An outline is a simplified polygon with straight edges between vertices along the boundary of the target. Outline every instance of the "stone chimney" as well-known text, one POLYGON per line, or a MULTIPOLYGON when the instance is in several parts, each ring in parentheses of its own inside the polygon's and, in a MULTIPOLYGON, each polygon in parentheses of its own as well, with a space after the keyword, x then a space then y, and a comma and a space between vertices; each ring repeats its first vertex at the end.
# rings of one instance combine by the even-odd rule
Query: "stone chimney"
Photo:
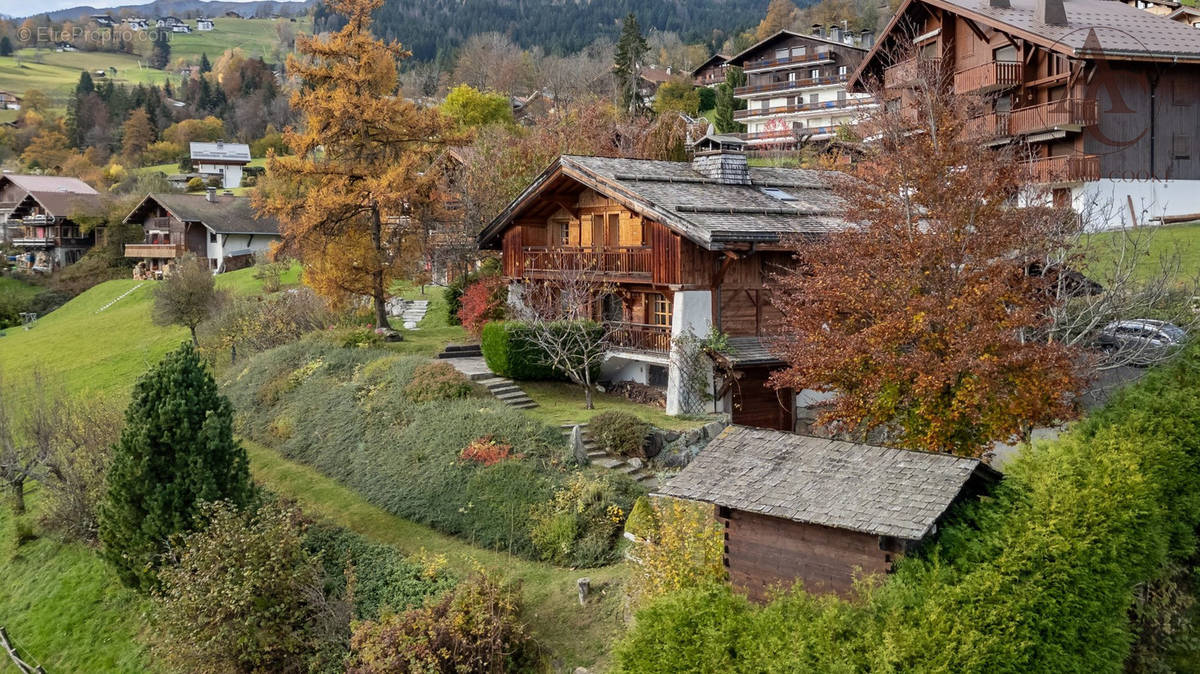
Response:
POLYGON ((828 39, 832 41, 837 42, 841 40, 841 28, 836 25, 829 26, 828 39))
POLYGON ((706 178, 730 185, 751 185, 746 156, 744 151, 745 143, 740 138, 724 135, 706 135, 692 146, 693 152, 692 169, 706 178))
POLYGON ((863 29, 860 35, 860 39, 859 43, 861 47, 869 49, 873 46, 874 40, 874 35, 872 31, 867 29, 863 29))
POLYGON ((813 24, 811 28, 811 35, 817 37, 823 37, 823 27, 819 24, 813 24))
POLYGON ((206 200, 210 202, 216 202, 216 194, 217 188, 210 186, 206 188, 206 200))
POLYGON ((1036 0, 1035 5, 1035 19, 1045 25, 1066 26, 1068 22, 1067 21, 1063 0, 1036 0))

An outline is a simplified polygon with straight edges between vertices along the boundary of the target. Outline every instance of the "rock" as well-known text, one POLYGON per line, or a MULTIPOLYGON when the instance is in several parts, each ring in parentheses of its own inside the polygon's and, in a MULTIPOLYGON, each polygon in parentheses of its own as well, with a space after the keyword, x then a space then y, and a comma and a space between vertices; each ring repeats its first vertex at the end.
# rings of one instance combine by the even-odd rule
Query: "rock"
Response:
POLYGON ((417 325, 416 321, 409 320, 404 322, 403 325, 404 328, 409 330, 416 329, 417 325))
POLYGON ((586 599, 590 590, 590 579, 587 577, 577 579, 578 595, 580 604, 582 605, 586 604, 586 599))
POLYGON ((573 672, 573 674, 590 674, 589 670, 583 667, 577 667, 573 672))
POLYGON ((571 453, 575 460, 579 465, 587 465, 590 460, 583 440, 582 429, 578 424, 572 428, 569 440, 569 445, 571 453))
POLYGON ((403 335, 400 333, 394 330, 384 328, 376 329, 377 334, 379 334, 385 342, 399 342, 403 341, 403 335))
POLYGON ((722 421, 713 421, 705 425, 703 429, 708 439, 714 438, 722 432, 727 425, 722 421))
POLYGON ((642 459, 635 457, 626 459, 626 462, 635 469, 640 469, 645 465, 642 459))

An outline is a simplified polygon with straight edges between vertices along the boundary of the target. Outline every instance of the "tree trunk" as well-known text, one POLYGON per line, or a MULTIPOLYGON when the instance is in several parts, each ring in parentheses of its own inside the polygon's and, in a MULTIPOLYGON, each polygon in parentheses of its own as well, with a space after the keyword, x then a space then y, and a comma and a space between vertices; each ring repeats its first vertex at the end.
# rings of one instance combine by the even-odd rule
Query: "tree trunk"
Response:
POLYGON ((199 347, 195 325, 188 325, 189 329, 193 346, 198 348, 199 347))
POLYGON ((382 222, 378 208, 374 208, 372 212, 371 233, 372 242, 377 258, 378 267, 372 274, 372 296, 377 327, 390 329, 390 324, 388 320, 386 305, 386 295, 384 285, 384 263, 387 252, 383 247, 382 222))
POLYGON ((24 492, 24 480, 10 483, 10 487, 12 499, 12 506, 15 515, 23 515, 26 511, 24 492))
POLYGON ((590 378, 590 370, 585 372, 584 379, 585 403, 585 409, 590 410, 594 409, 592 389, 590 378))

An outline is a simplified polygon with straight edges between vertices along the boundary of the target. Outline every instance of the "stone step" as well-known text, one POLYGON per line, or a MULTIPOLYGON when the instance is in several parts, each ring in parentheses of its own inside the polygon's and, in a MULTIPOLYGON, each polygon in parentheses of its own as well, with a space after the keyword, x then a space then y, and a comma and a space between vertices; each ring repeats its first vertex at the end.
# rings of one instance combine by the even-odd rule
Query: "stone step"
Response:
POLYGON ((606 457, 607 453, 601 450, 589 450, 585 452, 589 459, 597 459, 606 457))
POLYGON ((531 400, 524 403, 514 404, 510 404, 510 406, 516 409, 530 409, 538 407, 537 403, 531 400))
POLYGON ((595 464, 601 467, 609 469, 613 469, 626 463, 622 460, 609 457, 608 458, 604 458, 594 461, 595 464))
POLYGON ((496 398, 504 402, 518 402, 527 400, 531 400, 524 392, 518 391, 499 394, 493 394, 496 398))

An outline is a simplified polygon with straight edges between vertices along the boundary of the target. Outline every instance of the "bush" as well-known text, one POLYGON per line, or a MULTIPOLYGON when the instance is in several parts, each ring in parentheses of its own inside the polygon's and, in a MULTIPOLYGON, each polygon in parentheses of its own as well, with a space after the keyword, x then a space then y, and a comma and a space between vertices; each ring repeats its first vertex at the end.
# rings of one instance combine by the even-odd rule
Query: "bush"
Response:
POLYGON ((462 460, 475 462, 487 466, 494 465, 510 458, 512 446, 508 444, 498 443, 491 435, 472 440, 459 456, 462 460))
POLYGON ((615 561, 618 555, 616 543, 622 532, 626 513, 631 507, 636 495, 628 480, 621 482, 608 477, 588 477, 582 474, 575 474, 562 489, 556 492, 553 499, 532 509, 530 516, 532 541, 543 559, 561 565, 585 567, 596 566, 615 561))
POLYGON ((206 183, 206 187, 218 188, 218 189, 222 187, 223 181, 221 176, 212 176, 207 179, 206 183))
POLYGON ((535 670, 538 660, 536 648, 520 618, 521 607, 519 590, 489 576, 481 576, 463 584, 442 598, 421 608, 387 616, 379 620, 359 623, 355 628, 351 643, 352 652, 347 671, 356 674, 385 674, 443 672, 499 673, 535 670))
POLYGON ((506 287, 499 276, 487 276, 466 287, 461 298, 461 307, 459 311, 459 321, 467 331, 478 338, 483 328, 487 323, 504 318, 506 287))
POLYGON ((699 101, 699 109, 701 112, 713 109, 716 107, 716 92, 714 88, 708 87, 698 87, 699 101))
POLYGON ((450 283, 445 294, 447 303, 447 319, 450 325, 458 325, 460 320, 459 314, 462 306, 462 297, 465 291, 466 287, 484 278, 501 275, 500 262, 497 258, 486 258, 481 264, 478 270, 460 276, 450 283))
POLYGON ((414 372, 413 377, 404 390, 405 396, 412 402, 416 403, 463 398, 470 396, 473 390, 469 379, 451 365, 443 361, 435 361, 418 367, 414 372))
POLYGON ((191 192, 197 192, 204 191, 206 186, 204 179, 200 177, 193 177, 187 181, 186 187, 186 191, 191 192))
POLYGON ((723 531, 712 516, 712 507, 706 504, 675 499, 656 499, 653 504, 643 498, 638 501, 626 524, 626 530, 642 539, 630 553, 639 561, 633 567, 630 582, 630 593, 637 603, 641 603, 671 592, 719 583, 726 577, 723 560, 724 544, 723 531))
MULTIPOLYGON (((566 380, 566 376, 547 364, 547 356, 534 340, 531 329, 516 320, 486 323, 482 332, 481 347, 485 361, 490 369, 498 375, 519 380, 566 380)), ((602 339, 604 327, 598 323, 588 322, 562 322, 553 327, 557 330, 585 330, 592 334, 587 339, 602 339)), ((599 378, 599 367, 593 374, 593 382, 599 378)))
POLYGON ((334 317, 326 302, 306 286, 285 292, 259 297, 238 296, 223 304, 214 316, 199 326, 198 331, 206 348, 233 349, 244 355, 262 351, 297 340, 307 333, 324 328, 332 322, 334 317))
POLYGON ((65 538, 91 544, 98 543, 99 512, 106 493, 107 474, 112 461, 112 445, 119 439, 122 422, 120 411, 103 400, 72 400, 57 403, 63 407, 56 420, 59 439, 47 460, 44 474, 39 481, 43 488, 42 523, 65 538))
POLYGON ((630 413, 621 411, 607 411, 593 416, 588 423, 589 432, 602 448, 609 452, 628 457, 644 457, 644 447, 651 425, 630 413))

